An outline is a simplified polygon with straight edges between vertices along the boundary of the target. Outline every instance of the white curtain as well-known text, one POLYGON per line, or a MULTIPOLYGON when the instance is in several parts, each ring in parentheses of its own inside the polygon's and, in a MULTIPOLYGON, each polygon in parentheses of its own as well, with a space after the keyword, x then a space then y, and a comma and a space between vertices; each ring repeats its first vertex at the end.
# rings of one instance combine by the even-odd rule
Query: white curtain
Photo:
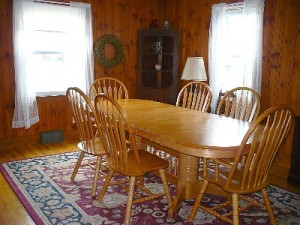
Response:
POLYGON ((39 121, 38 108, 36 98, 35 90, 33 90, 29 77, 31 68, 30 65, 31 55, 32 51, 31 46, 27 44, 30 42, 31 36, 31 30, 32 30, 30 26, 32 19, 34 9, 34 5, 33 0, 13 0, 13 38, 14 58, 15 80, 15 108, 13 117, 12 128, 18 128, 23 127, 28 128, 39 121))
MULTIPOLYGON (((82 3, 71 2, 70 7, 71 17, 72 17, 71 21, 76 20, 78 23, 72 23, 74 26, 72 30, 74 31, 70 39, 74 41, 78 47, 78 43, 82 43, 80 47, 75 54, 79 57, 79 62, 83 62, 83 68, 85 69, 84 73, 86 74, 85 78, 85 82, 86 86, 84 91, 87 93, 90 86, 93 80, 94 72, 93 40, 92 21, 92 13, 90 4, 82 3)), ((71 68, 76 68, 72 62, 71 68)))
MULTIPOLYGON (((32 41, 34 12, 34 0, 14 0, 13 5, 13 37, 15 77, 15 107, 12 125, 13 128, 19 128, 23 127, 28 128, 39 121, 38 108, 36 100, 36 91, 32 79, 32 71, 34 66, 31 62, 33 50, 32 41)), ((76 3, 70 2, 70 9, 70 34, 70 51, 65 53, 71 55, 72 55, 72 61, 69 61, 69 68, 68 73, 79 73, 83 74, 81 83, 85 83, 85 91, 87 91, 92 82, 93 78, 94 65, 93 62, 93 48, 92 17, 91 7, 90 4, 80 3, 76 3)), ((72 80, 71 79, 70 85, 75 85, 72 80)))
POLYGON ((211 107, 213 113, 216 109, 219 92, 228 90, 237 86, 246 86, 255 89, 260 95, 261 91, 262 56, 263 19, 264 0, 245 0, 243 4, 237 5, 216 4, 212 6, 212 11, 211 24, 209 34, 209 67, 210 79, 209 83, 212 90, 213 97, 211 107), (232 49, 229 49, 229 43, 232 38, 232 31, 229 27, 233 15, 241 21, 241 26, 237 27, 238 33, 236 38, 243 44, 239 45, 236 41, 236 50, 239 56, 238 63, 230 62, 228 55, 232 49), (231 78, 229 72, 235 70, 238 76, 231 78), (231 67, 236 67, 236 70, 231 67))
POLYGON ((209 35, 209 60, 208 64, 209 72, 209 83, 211 88, 212 94, 211 112, 215 112, 219 92, 222 87, 222 82, 221 77, 226 67, 225 61, 224 59, 226 56, 225 46, 222 41, 224 37, 224 32, 225 34, 227 29, 226 22, 226 4, 220 3, 222 4, 217 4, 212 6, 212 14, 210 30, 209 35))

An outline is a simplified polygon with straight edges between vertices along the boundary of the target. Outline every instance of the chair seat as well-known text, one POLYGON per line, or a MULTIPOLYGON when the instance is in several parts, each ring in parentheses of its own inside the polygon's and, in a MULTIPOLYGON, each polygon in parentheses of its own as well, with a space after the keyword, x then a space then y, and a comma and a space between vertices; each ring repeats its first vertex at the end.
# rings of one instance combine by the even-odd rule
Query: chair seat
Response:
POLYGON ((139 168, 137 164, 136 163, 136 159, 133 151, 130 151, 128 155, 128 167, 126 171, 125 170, 116 168, 111 162, 110 157, 107 158, 107 164, 116 171, 121 174, 128 176, 142 176, 147 173, 161 169, 163 169, 167 168, 169 163, 165 160, 160 158, 159 157, 148 152, 144 150, 140 150, 138 151, 139 155, 141 164, 141 170, 139 170, 139 168))
POLYGON ((92 155, 99 156, 97 155, 102 155, 106 154, 105 150, 100 138, 96 138, 94 139, 95 145, 92 149, 87 148, 87 149, 82 145, 84 145, 83 141, 79 142, 78 145, 77 145, 80 150, 88 153, 92 155))
MULTIPOLYGON (((243 166, 239 165, 233 178, 231 182, 232 182, 230 188, 227 188, 226 183, 228 175, 229 175, 230 169, 223 166, 220 166, 218 170, 218 174, 215 173, 217 172, 213 169, 207 169, 205 175, 202 170, 199 174, 199 176, 212 183, 218 184, 218 185, 222 187, 224 191, 231 193, 247 194, 248 193, 252 192, 252 189, 256 191, 257 187, 246 187, 245 190, 242 188, 241 179, 243 171, 243 166)), ((264 188, 268 186, 270 182, 265 182, 259 185, 260 187, 264 188)), ((255 181, 251 184, 255 185, 255 181)))

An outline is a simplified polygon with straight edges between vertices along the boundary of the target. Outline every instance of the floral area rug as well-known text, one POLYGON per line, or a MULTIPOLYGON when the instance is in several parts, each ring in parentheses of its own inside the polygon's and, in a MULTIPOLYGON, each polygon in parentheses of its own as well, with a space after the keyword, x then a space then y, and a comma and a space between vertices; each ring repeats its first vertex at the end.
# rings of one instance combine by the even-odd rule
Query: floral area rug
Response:
MULTIPOLYGON (((98 202, 97 200, 90 197, 92 181, 92 172, 91 168, 80 168, 74 182, 70 182, 70 176, 78 157, 78 153, 64 153, 66 154, 55 155, 5 163, 0 164, 0 169, 31 216, 36 224, 88 224, 92 225, 109 224, 117 225, 123 223, 125 213, 127 194, 125 190, 117 186, 110 186, 102 202, 98 202)), ((199 209, 193 224, 189 223, 187 219, 192 208, 194 201, 185 201, 181 204, 180 208, 173 218, 167 218, 167 212, 168 208, 166 198, 162 197, 157 199, 133 205, 131 213, 131 224, 141 225, 164 224, 174 224, 178 225, 195 224, 212 224, 217 225, 226 224, 213 216, 199 209)), ((289 225, 300 224, 300 196, 274 186, 269 186, 268 191, 273 208, 278 224, 289 225)), ((248 224, 255 225, 270 224, 267 212, 259 208, 253 207, 240 215, 240 224, 248 224)), ((158 192, 163 190, 162 185, 159 179, 153 175, 148 175, 145 180, 146 186, 154 192, 158 192)), ((205 195, 203 202, 208 205, 213 205, 223 200, 222 198, 211 195, 205 195)), ((171 195, 175 196, 175 186, 170 184, 171 195)), ((261 195, 257 193, 253 195, 262 201, 261 195)), ((99 181, 98 192, 102 185, 104 181, 99 181)), ((90 158, 85 158, 85 160, 93 160, 90 158)))

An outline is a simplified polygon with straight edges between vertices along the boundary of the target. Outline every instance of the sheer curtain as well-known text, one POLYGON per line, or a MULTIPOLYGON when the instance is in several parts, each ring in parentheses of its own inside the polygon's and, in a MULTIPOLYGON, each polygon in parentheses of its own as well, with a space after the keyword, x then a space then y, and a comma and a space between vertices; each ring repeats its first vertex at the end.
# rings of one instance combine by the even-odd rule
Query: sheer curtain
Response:
MULTIPOLYGON (((13 0, 13 38, 14 56, 15 78, 15 107, 12 124, 12 128, 19 128, 23 127, 28 128, 39 121, 38 107, 36 100, 36 92, 34 82, 32 75, 33 74, 34 64, 32 60, 33 48, 34 43, 32 43, 34 31, 33 25, 34 17, 34 4, 45 4, 43 3, 34 3, 34 0, 13 0)), ((94 69, 93 58, 92 14, 90 4, 80 3, 76 3, 70 2, 70 13, 69 42, 70 46, 66 52, 66 64, 69 64, 68 69, 68 74, 74 75, 76 73, 82 74, 80 80, 72 79, 68 80, 70 86, 77 86, 87 91, 92 82, 94 69), (67 56, 72 56, 72 60, 67 56), (81 87, 83 83, 85 87, 81 87)))
POLYGON ((211 24, 209 34, 209 63, 210 83, 209 81, 213 96, 211 107, 213 112, 215 112, 220 91, 226 91, 237 86, 246 86, 255 89, 260 95, 261 91, 262 49, 263 20, 264 0, 246 0, 241 4, 237 4, 227 5, 223 3, 212 5, 212 11, 211 24), (235 23, 235 27, 231 25, 235 23))
POLYGON ((29 45, 31 39, 32 31, 31 23, 33 18, 34 8, 34 0, 13 0, 13 38, 14 58, 15 80, 15 108, 13 117, 12 128, 18 128, 23 127, 28 128, 39 121, 38 108, 36 100, 36 96, 35 91, 32 86, 30 80, 31 69, 30 64, 32 50, 31 45, 29 45))
MULTIPOLYGON (((82 63, 83 73, 87 75, 84 76, 85 81, 84 82, 86 86, 81 88, 87 92, 93 80, 94 72, 93 48, 93 44, 92 17, 91 4, 71 2, 70 5, 70 11, 71 21, 76 21, 76 23, 71 23, 72 28, 71 29, 71 35, 70 40, 72 40, 76 46, 76 52, 69 52, 74 56, 74 55, 78 56, 78 64, 82 63), (79 46, 78 43, 82 43, 79 46)), ((74 67, 74 62, 72 62, 70 66, 70 70, 73 69, 73 72, 78 72, 78 68, 74 67)), ((75 48, 70 48, 70 50, 75 49, 75 48)))

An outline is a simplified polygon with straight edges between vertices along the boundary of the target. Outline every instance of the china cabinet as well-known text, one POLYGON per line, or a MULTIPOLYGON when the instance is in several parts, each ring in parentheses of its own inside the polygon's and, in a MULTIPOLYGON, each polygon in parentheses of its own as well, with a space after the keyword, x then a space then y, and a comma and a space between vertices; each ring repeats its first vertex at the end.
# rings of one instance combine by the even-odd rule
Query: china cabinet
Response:
POLYGON ((138 33, 138 72, 137 93, 137 97, 141 99, 148 99, 171 104, 175 104, 177 95, 177 86, 178 80, 177 76, 178 68, 178 56, 179 34, 177 30, 173 29, 141 29, 138 33))

